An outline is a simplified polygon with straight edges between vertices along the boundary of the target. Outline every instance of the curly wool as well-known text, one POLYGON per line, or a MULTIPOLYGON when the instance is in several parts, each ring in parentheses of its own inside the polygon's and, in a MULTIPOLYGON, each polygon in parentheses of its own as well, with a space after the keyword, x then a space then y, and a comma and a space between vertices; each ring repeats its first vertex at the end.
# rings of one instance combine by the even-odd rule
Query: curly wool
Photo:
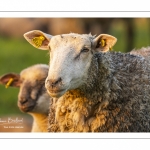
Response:
POLYGON ((66 92, 62 97, 57 100, 53 101, 50 106, 49 121, 49 132, 149 132, 150 130, 150 65, 147 60, 143 57, 130 54, 126 54, 114 52, 110 52, 106 53, 98 53, 94 55, 89 70, 88 77, 83 85, 77 89, 66 92))

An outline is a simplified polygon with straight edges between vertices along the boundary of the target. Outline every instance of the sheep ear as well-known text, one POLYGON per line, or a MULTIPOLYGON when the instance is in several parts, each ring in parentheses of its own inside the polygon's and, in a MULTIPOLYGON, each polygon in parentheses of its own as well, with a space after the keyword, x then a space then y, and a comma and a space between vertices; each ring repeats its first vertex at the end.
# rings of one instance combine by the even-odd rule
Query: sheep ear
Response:
POLYGON ((48 45, 50 41, 50 40, 52 37, 52 36, 41 31, 37 30, 32 30, 34 31, 30 31, 26 33, 23 35, 26 40, 32 45, 37 48, 43 50, 49 50, 49 46, 48 45))
POLYGON ((18 74, 13 73, 10 73, 6 74, 0 77, 0 84, 6 85, 4 86, 7 88, 10 86, 16 87, 20 87, 21 83, 20 79, 20 75, 18 74))
POLYGON ((110 50, 112 50, 112 48, 115 44, 117 42, 117 38, 116 38, 113 36, 106 34, 101 34, 93 40, 94 48, 94 50, 97 52, 101 52, 99 51, 104 52, 106 52, 110 50))

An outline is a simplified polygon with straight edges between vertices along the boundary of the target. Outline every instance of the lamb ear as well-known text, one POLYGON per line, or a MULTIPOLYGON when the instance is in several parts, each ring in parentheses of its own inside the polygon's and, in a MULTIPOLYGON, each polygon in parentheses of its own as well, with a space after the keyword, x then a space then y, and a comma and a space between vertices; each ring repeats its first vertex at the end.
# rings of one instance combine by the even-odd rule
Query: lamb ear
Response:
POLYGON ((93 40, 94 48, 94 50, 97 52, 101 52, 99 51, 104 52, 106 52, 110 50, 112 50, 112 48, 115 44, 117 42, 117 38, 116 38, 113 36, 106 34, 101 34, 93 40))
POLYGON ((38 30, 33 30, 31 31, 30 31, 26 33, 23 35, 26 40, 32 45, 37 48, 43 50, 49 50, 49 46, 48 45, 50 41, 50 40, 52 37, 52 35, 50 35, 38 30))
POLYGON ((20 75, 18 74, 13 73, 10 73, 6 74, 0 77, 0 84, 6 85, 4 86, 7 88, 10 86, 16 87, 20 87, 21 83, 20 79, 20 75))

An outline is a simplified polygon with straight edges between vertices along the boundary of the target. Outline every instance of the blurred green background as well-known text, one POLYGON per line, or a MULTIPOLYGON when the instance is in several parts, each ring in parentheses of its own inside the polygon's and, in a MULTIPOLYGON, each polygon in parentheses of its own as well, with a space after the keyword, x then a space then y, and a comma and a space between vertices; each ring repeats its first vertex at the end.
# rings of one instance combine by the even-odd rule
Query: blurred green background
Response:
MULTIPOLYGON (((98 35, 102 33, 110 34, 116 37, 118 40, 116 44, 113 49, 115 51, 128 52, 135 48, 138 48, 150 46, 150 18, 0 18, 0 76, 7 73, 12 72, 19 73, 23 69, 34 64, 41 63, 48 64, 49 60, 49 56, 47 51, 40 51, 33 47, 23 38, 23 34, 31 30, 42 30, 42 31, 53 35, 66 33, 73 32, 81 34, 84 33, 90 33, 93 35, 98 35)), ((20 89, 10 87, 7 89, 2 85, 0 85, 0 116, 10 115, 24 115, 20 111, 17 106, 17 96, 20 89)))

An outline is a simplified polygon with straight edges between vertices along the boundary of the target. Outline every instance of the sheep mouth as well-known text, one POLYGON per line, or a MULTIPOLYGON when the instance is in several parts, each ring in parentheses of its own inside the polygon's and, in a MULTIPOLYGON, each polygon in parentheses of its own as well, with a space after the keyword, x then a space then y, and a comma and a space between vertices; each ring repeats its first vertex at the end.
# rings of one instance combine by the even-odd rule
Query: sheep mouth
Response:
POLYGON ((30 112, 34 109, 35 105, 31 105, 29 106, 21 105, 23 106, 19 106, 20 110, 24 112, 30 112))
POLYGON ((48 89, 47 91, 51 97, 58 98, 63 95, 66 91, 65 89, 57 90, 52 90, 48 89))

